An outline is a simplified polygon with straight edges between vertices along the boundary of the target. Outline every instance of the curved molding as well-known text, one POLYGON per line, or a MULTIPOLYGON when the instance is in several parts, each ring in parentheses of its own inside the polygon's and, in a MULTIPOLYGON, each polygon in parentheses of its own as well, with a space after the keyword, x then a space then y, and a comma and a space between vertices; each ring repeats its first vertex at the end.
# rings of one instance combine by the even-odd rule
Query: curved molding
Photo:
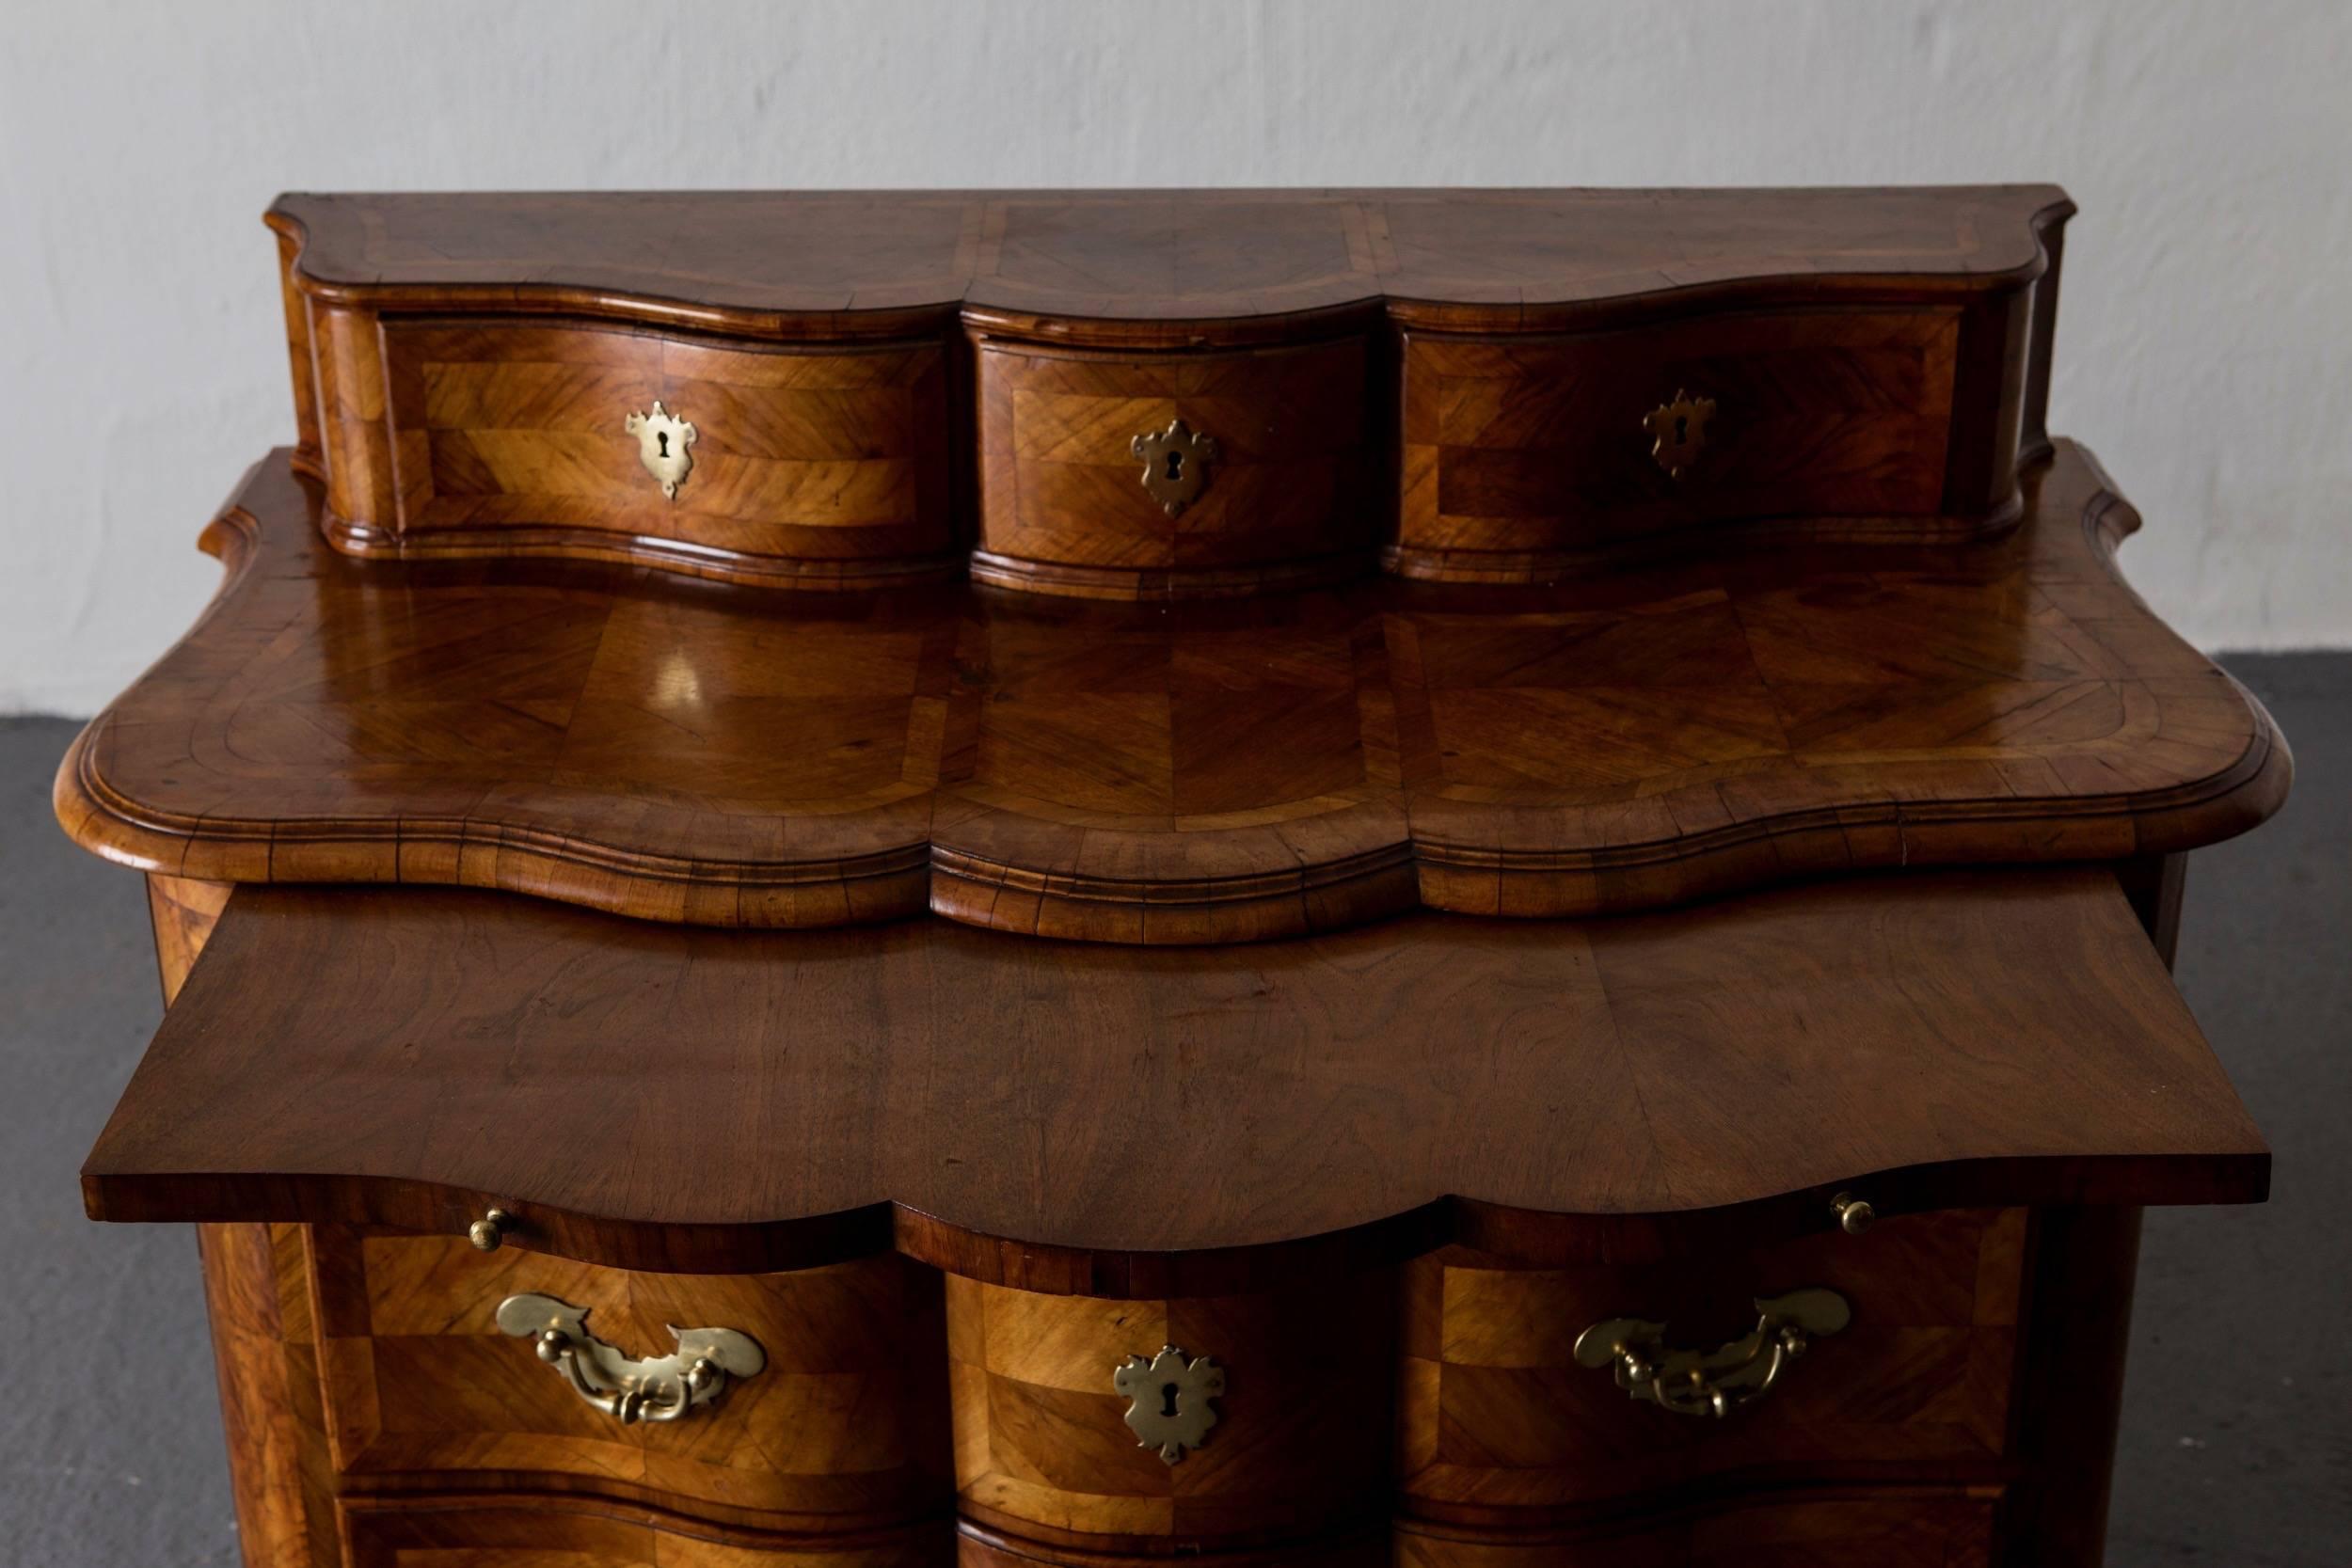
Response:
MULTIPOLYGON (((1682 310, 1979 294, 2031 285, 2052 267, 2055 234, 2077 208, 2056 185, 1856 189, 1066 192, 636 193, 617 197, 282 194, 263 219, 292 248, 292 287, 320 303, 371 310, 474 309, 617 319, 786 341, 866 341, 933 335, 951 323, 1003 339, 1116 349, 1254 346, 1354 330, 1370 319, 1437 332, 1550 332, 1640 323, 1682 310), (879 214, 887 233, 851 238, 874 281, 818 283, 715 266, 650 267, 637 259, 642 220, 621 205, 589 216, 597 201, 689 208, 739 256, 798 240, 853 208, 879 214), (1024 211, 1109 214, 1165 212, 1166 231, 1201 236, 1204 263, 1196 276, 1121 285, 1078 275, 1049 249, 1029 257, 1008 250, 1004 234, 1024 211), (1276 209, 1322 216, 1329 229, 1291 238, 1310 258, 1327 238, 1345 254, 1313 281, 1298 282, 1299 253, 1278 254, 1261 273, 1205 265, 1215 240, 1276 209), (538 223, 567 203, 583 218, 553 257, 544 231, 510 230, 507 219, 538 223), (1703 239, 1677 229, 1682 217, 1714 211, 1747 227, 1703 239), (1505 222, 1505 232, 1458 236, 1459 250, 1445 249, 1446 228, 1464 214, 1505 222), (1400 217, 1425 211, 1435 230, 1399 243, 1400 217), (1789 239, 1756 248, 1752 232, 1768 229, 1789 239), (1482 267, 1531 281, 1500 289, 1482 267)), ((1157 260, 1157 229, 1135 240, 1157 260)))
POLYGON ((1732 593, 1709 564, 1586 585, 1482 591, 1374 584, 1286 596, 1276 612, 1001 600, 962 589, 777 602, 724 588, 665 587, 592 565, 405 566, 343 562, 316 538, 317 495, 278 456, 259 467, 205 539, 230 564, 219 594, 180 645, 76 739, 56 780, 56 814, 79 843, 138 868, 221 881, 420 882, 501 888, 664 921, 804 928, 932 912, 997 930, 1134 943, 1252 941, 1338 928, 1423 906, 1463 913, 1552 917, 1633 910, 1822 873, 1979 863, 2124 859, 2192 848, 2246 831, 2280 806, 2292 759, 2261 705, 2162 627, 2113 571, 2112 547, 2137 521, 2085 453, 2063 442, 2010 536, 1957 550, 1751 559, 1732 593))

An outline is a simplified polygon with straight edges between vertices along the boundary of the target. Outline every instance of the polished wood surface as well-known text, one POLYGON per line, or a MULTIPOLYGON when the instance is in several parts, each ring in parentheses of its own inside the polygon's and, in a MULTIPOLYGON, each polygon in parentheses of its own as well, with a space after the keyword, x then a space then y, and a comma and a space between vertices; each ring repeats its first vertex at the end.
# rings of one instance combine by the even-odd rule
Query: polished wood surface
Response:
POLYGON ((1376 426, 1374 346, 1361 333, 1327 343, 1250 353, 1205 353, 1141 357, 988 342, 978 352, 980 525, 973 575, 985 583, 1115 599, 1163 598, 1179 579, 1236 589, 1339 580, 1360 574, 1387 471, 1376 426), (1218 442, 1204 492, 1172 517, 1140 483, 1132 439, 1180 420, 1218 442))
MULTIPOLYGON (((240 1552, 245 1568, 335 1568, 341 1560, 303 1226, 215 1222, 196 1227, 240 1552)), ((235 890, 229 885, 151 876, 147 879, 153 938, 166 1006, 173 1004, 235 890)))
POLYGON ((242 889, 84 1170, 87 1206, 98 1218, 365 1221, 453 1233, 492 1203, 517 1212, 519 1245, 632 1267, 689 1270, 812 1266, 891 1245, 957 1273, 1035 1291, 1142 1298, 1262 1289, 1458 1240, 1534 1261, 1591 1261, 1824 1226, 1832 1191, 1863 1180, 1883 1212, 1969 1203, 2251 1201, 2264 1194, 2268 1155, 2108 874, 2074 871, 1914 876, 1806 886, 1699 910, 1572 927, 1437 919, 1218 955, 1023 942, 928 921, 857 932, 753 935, 657 927, 483 894, 242 889))
POLYGON ((598 326, 431 320, 385 323, 380 342, 391 453, 389 498, 358 489, 346 468, 329 464, 330 535, 355 554, 394 548, 412 530, 436 533, 437 553, 553 554, 657 561, 674 569, 703 573, 715 552, 738 562, 730 576, 835 586, 933 578, 962 568, 949 493, 953 467, 946 352, 939 343, 907 347, 737 345, 598 326), (646 472, 621 420, 657 404, 693 414, 699 430, 690 480, 668 500, 646 472))
POLYGON ((1406 334, 1404 349, 1401 515, 1388 563, 1410 577, 1492 581, 1545 581, 1572 572, 1624 546, 1712 521, 1753 518, 1785 537, 1963 538, 2013 520, 2018 503, 2010 450, 1994 493, 1945 498, 1961 313, 1808 310, 1699 316, 1645 328, 1530 341, 1406 334), (1637 419, 1686 388, 1704 393, 1714 406, 1701 453, 1687 472, 1668 474, 1656 460, 1637 419))
POLYGON ((790 1533, 852 1535, 945 1516, 949 1490, 947 1390, 937 1358, 944 1332, 939 1275, 891 1255, 776 1275, 645 1275, 586 1265, 509 1248, 481 1254, 464 1237, 378 1234, 349 1227, 316 1227, 309 1240, 320 1321, 319 1354, 336 1475, 344 1483, 474 1491, 593 1491, 790 1533), (655 1358, 675 1348, 668 1328, 727 1327, 751 1336, 767 1353, 763 1371, 731 1383, 718 1401, 680 1421, 624 1424, 583 1402, 559 1372, 495 1324, 499 1302, 520 1291, 546 1294, 588 1309, 587 1331, 634 1357, 655 1358))
POLYGON ((144 871, 168 1016, 82 1174, 94 1218, 198 1221, 246 1568, 2094 1568, 2101 1552, 2141 1204, 2259 1201, 2270 1157, 2168 977, 2187 854, 2277 810, 2292 763, 2261 706, 2149 613, 2113 566, 2138 517, 2045 414, 2067 199, 2024 186, 1880 191, 904 193, 287 198, 274 207, 298 444, 260 463, 204 538, 228 578, 199 625, 80 736, 57 775, 56 812, 80 843, 144 871), (1814 1286, 1852 1306, 1753 1406, 1702 1420, 1634 1400, 1571 1352, 1587 1323, 1632 1316, 1692 1349, 1738 1340, 1767 1295, 1814 1286), (620 1424, 493 1319, 523 1290, 569 1300, 625 1354, 659 1354, 675 1325, 750 1333, 768 1365, 675 1423, 620 1424), (1168 1344, 1222 1369, 1216 1425, 1175 1465, 1137 1440, 1114 1368, 1168 1344), (697 431, 675 495, 625 420, 660 404, 697 431), (486 1253, 466 1232, 492 1207, 511 1217, 486 1253), (1849 1233, 1834 1195, 1877 1211, 1849 1233))
POLYGON ((490 553, 636 561, 722 579, 818 588, 974 571, 997 586, 1093 598, 1256 594, 1390 567, 1423 578, 1526 581, 1578 569, 1631 543, 1696 527, 1927 539, 1998 530, 2016 515, 2018 453, 2039 454, 2065 196, 2049 185, 1869 190, 759 194, 285 197, 276 206, 303 467, 328 484, 327 537, 349 552, 422 559, 490 553), (1179 515, 1150 501, 1128 442, 1175 418, 1220 446, 1205 497, 1179 515), (669 499, 639 471, 622 420, 658 397, 702 433, 693 476, 669 499), (1714 403, 1712 450, 1668 477, 1650 463, 1643 418, 1687 386, 1714 403))
POLYGON ((1995 1497, 1987 1490, 1883 1487, 1765 1495, 1599 1528, 1492 1531, 1402 1520, 1396 1526, 1394 1568, 1980 1568, 1994 1563, 1995 1497))
POLYGON ((1799 1480, 1810 1484, 1891 1482, 1995 1486, 2007 1479, 2029 1215, 2017 1210, 1941 1212, 1886 1220, 1858 1237, 1836 1232, 1650 1266, 1551 1270, 1514 1269, 1469 1249, 1450 1248, 1406 1264, 1398 1508, 1409 1517, 1465 1527, 1544 1528, 1629 1514, 1799 1480), (1570 1349, 1584 1325, 1622 1316, 1666 1322, 1672 1345, 1697 1348, 1732 1342, 1756 1327, 1755 1299, 1804 1287, 1834 1288, 1855 1307, 1852 1325, 1812 1345, 1771 1395, 1735 1419, 1678 1418, 1633 1404, 1608 1374, 1577 1365, 1570 1349))
POLYGON ((205 537, 230 567, 208 616, 80 738, 57 777, 57 814, 83 845, 145 869, 216 881, 458 883, 540 895, 667 921, 803 927, 934 911, 993 928, 1121 942, 1230 942, 1343 927, 1422 905, 1467 913, 1560 915, 1642 908, 1808 875, 1956 863, 2128 859, 2179 851, 2244 831, 2277 808, 2292 774, 2287 750, 2257 703, 2158 622, 2115 573, 2111 549, 2138 519, 2072 445, 2028 477, 2029 515, 2003 541, 1945 549, 1769 549, 1541 587, 1440 588, 1391 581, 1224 605, 1104 606, 955 588, 852 595, 762 594, 594 566, 355 563, 318 541, 319 492, 273 457, 205 537))
POLYGON ((1852 189, 530 193, 285 195, 270 209, 269 223, 296 241, 295 286, 311 298, 375 309, 409 308, 421 297, 568 315, 644 304, 667 309, 674 324, 791 336, 903 335, 910 321, 986 310, 995 331, 1026 318, 1070 318, 1057 338, 1164 322, 1162 341, 1196 341, 1215 324, 1384 301, 1401 322, 1463 331, 1572 324, 1581 307, 1766 281, 1820 292, 1828 278, 1964 294, 1994 281, 2030 282, 2044 266, 2045 236, 2073 208, 2051 184, 1852 189))
MULTIPOLYGON (((1388 1511, 1396 1295, 1393 1275, 1378 1271, 1251 1295, 1116 1301, 1010 1290, 951 1276, 947 1286, 948 1357, 954 1390, 958 1509, 961 1520, 983 1532, 1091 1553, 1170 1556, 1356 1537, 1388 1511), (1215 1359, 1230 1375, 1204 1444, 1173 1465, 1138 1442, 1109 1374, 1130 1355, 1152 1356, 1166 1344, 1215 1359)), ((1385 1556, 1372 1541, 1351 1560, 1376 1562, 1385 1556)))
POLYGON ((519 1495, 408 1497, 389 1494, 346 1497, 339 1507, 348 1550, 314 1560, 283 1559, 276 1568, 946 1568, 953 1561, 951 1523, 946 1518, 849 1537, 747 1529, 604 1497, 519 1495))

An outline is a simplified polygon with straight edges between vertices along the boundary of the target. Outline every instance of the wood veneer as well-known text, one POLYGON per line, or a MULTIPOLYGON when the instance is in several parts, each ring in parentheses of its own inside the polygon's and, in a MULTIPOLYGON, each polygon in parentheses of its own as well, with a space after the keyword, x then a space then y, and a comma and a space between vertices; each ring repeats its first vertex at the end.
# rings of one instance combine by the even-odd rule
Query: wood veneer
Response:
POLYGON ((589 1491, 796 1536, 852 1537, 946 1518, 949 1495, 947 1391, 937 1356, 944 1334, 939 1275, 889 1254, 790 1274, 746 1275, 645 1275, 585 1265, 512 1248, 483 1255, 462 1235, 386 1234, 332 1225, 309 1231, 320 1329, 319 1356, 336 1479, 352 1490, 589 1491), (589 1330, 632 1355, 654 1357, 673 1348, 668 1327, 725 1326, 751 1335, 768 1354, 763 1371, 731 1385, 705 1419, 622 1424, 595 1409, 494 1323, 499 1302, 529 1291, 589 1308, 589 1330))
POLYGON ((84 1173, 93 1216, 199 1220, 247 1568, 487 1568, 532 1560, 692 1568, 1137 1568, 1199 1554, 1232 1568, 1667 1563, 2095 1564, 2102 1539, 2141 1203, 2258 1200, 2268 1154, 2166 978, 2187 851, 2275 810, 2291 765, 2261 708, 2146 613, 2110 562, 2137 517, 2044 419, 2065 198, 2049 186, 1900 192, 1389 192, 288 198, 276 209, 299 445, 262 465, 206 536, 230 578, 199 626, 75 744, 56 805, 84 844, 145 869, 169 1017, 84 1173), (1740 1335, 1759 1291, 1829 1283, 1855 1311, 1757 1410, 1700 1423, 1632 1401, 1566 1351, 1583 1322, 1638 1312, 1687 1343, 1740 1335), (584 1405, 488 1312, 525 1285, 583 1302, 625 1349, 659 1347, 666 1322, 748 1327, 771 1365, 679 1426, 625 1428, 584 1405), (1218 1427, 1176 1467, 1133 1443, 1109 1368, 1172 1339, 1227 1368, 1218 1427), (1130 440, 1175 420, 1216 441, 1208 487, 1180 511, 1149 499, 1130 440), (699 423, 691 483, 660 503, 615 417, 659 399, 699 423), (1684 389, 1713 402, 1705 450, 1659 464, 1634 417, 1684 389), (1704 908, 1570 926, 1426 916, 1619 912, 1825 873, 1876 872, 1704 908), (455 890, 250 885, 402 881, 540 894, 668 926, 455 890), (520 1217, 488 1257, 460 1238, 492 1204, 520 1217), (1885 1216, 1865 1236, 1834 1227, 1839 1190, 1885 1216))
POLYGON ((1121 942, 1242 942, 1348 927, 1423 905, 1462 913, 1551 916, 1637 909, 1807 875, 1959 863, 2139 859, 2244 832, 2278 807, 2293 769, 2260 705, 2160 624, 2115 573, 2112 548, 2138 521, 2078 447, 2027 475, 2028 515, 2006 539, 1947 549, 1830 547, 1709 557, 1546 587, 1442 588, 1390 581, 1238 603, 1149 607, 1039 599, 961 587, 856 595, 771 594, 582 564, 352 562, 320 542, 321 494, 278 456, 260 467, 204 538, 230 574, 205 619, 78 739, 56 779, 57 814, 85 847, 147 870, 218 881, 454 883, 539 895, 666 921, 802 928, 933 911, 994 929, 1121 942))
POLYGON ((1865 1180, 1883 1213, 1986 1203, 2249 1201, 2264 1195, 2268 1155, 2109 875, 2078 871, 1922 874, 1782 890, 1733 905, 1575 927, 1434 919, 1219 955, 1024 942, 929 921, 859 932, 722 933, 658 927, 477 893, 241 889, 84 1170, 93 1217, 386 1224, 452 1235, 493 1203, 518 1214, 517 1245, 623 1267, 705 1272, 809 1267, 897 1248, 955 1273, 1027 1291, 1148 1299, 1267 1290, 1460 1242, 1540 1265, 1627 1261, 1819 1228, 1839 1186, 1865 1180), (652 1070, 661 1092, 612 1094, 652 1070), (581 1160, 580 1150, 617 1147, 628 1161, 581 1160))
POLYGON ((1395 1323, 1393 1273, 1379 1271, 1245 1295, 1123 1301, 1039 1294, 950 1276, 947 1294, 948 1354, 954 1395, 958 1509, 968 1534, 1042 1544, 1078 1553, 1148 1557, 1261 1549, 1287 1561, 1281 1548, 1325 1545, 1332 1561, 1376 1563, 1387 1558, 1381 1534, 1365 1528, 1388 1512, 1395 1323), (1168 1343, 1214 1356, 1230 1373, 1207 1442, 1172 1466, 1136 1440, 1108 1373, 1130 1354, 1151 1355, 1168 1343))
POLYGON ((1467 580, 1543 577, 1656 532, 1799 518, 1805 534, 1950 536, 1998 529, 2015 515, 2017 456, 2040 451, 2059 231, 2073 206, 2054 186, 1890 190, 289 196, 275 204, 305 467, 327 482, 329 538, 368 555, 549 554, 634 560, 696 575, 800 586, 939 575, 977 540, 976 571, 1000 586, 1112 598, 1249 594, 1368 571, 1382 546, 1394 570, 1467 580), (1174 517, 1148 503, 1126 443, 1177 417, 1222 444, 1204 503, 1174 517), (665 394, 709 444, 674 503, 639 474, 620 420, 665 394), (1716 452, 1672 481, 1649 467, 1639 419, 1687 383, 1718 402, 1716 452))
POLYGON ((1528 1270, 1458 1247, 1419 1258, 1406 1267, 1398 1508, 1409 1518, 1473 1528, 1539 1529, 1654 1512, 1669 1499, 1680 1503, 1788 1483, 1892 1482, 1995 1488, 2011 1475, 2012 1411, 2029 1221, 2025 1210, 1940 1212, 1885 1220, 1859 1237, 1834 1232, 1687 1261, 1631 1267, 1528 1270), (1805 1286, 1835 1288, 1857 1305, 1854 1323, 1811 1348, 1787 1387, 1736 1420, 1629 1419, 1625 1392, 1574 1361, 1571 1345, 1584 1325, 1620 1315, 1666 1320, 1675 1345, 1727 1344, 1755 1327, 1754 1299, 1805 1286))
POLYGON ((651 562, 702 575, 729 561, 725 575, 748 580, 830 586, 926 579, 961 568, 949 495, 951 419, 945 344, 777 345, 524 320, 404 318, 383 324, 380 335, 390 439, 390 504, 355 489, 347 469, 329 466, 330 538, 350 553, 399 552, 410 532, 433 534, 435 554, 556 555, 651 562), (618 417, 660 403, 698 416, 691 476, 671 501, 651 483, 618 417))

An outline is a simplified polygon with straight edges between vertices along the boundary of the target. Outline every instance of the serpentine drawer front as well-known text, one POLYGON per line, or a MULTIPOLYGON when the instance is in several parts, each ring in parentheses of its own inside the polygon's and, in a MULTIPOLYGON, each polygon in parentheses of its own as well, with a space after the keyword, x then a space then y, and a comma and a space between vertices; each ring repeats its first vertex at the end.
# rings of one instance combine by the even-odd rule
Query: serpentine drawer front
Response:
POLYGON ((2062 227, 2073 206, 2052 186, 1906 191, 714 194, 673 197, 284 197, 269 214, 280 245, 304 466, 327 483, 330 540, 360 554, 576 554, 791 587, 907 580, 963 568, 996 587, 1112 599, 1254 594, 1389 569, 1424 578, 1517 581, 1560 575, 1650 536, 1701 527, 1921 542, 1996 531, 2016 519, 2018 459, 2040 454, 2062 227), (694 433, 688 465, 646 424, 655 400, 694 433))
MULTIPOLYGON (((1963 322, 1961 310, 1859 309, 1726 314, 1561 338, 1453 338, 1408 332, 1404 348, 1404 505, 1391 562, 1409 576, 1513 578, 1554 575, 1647 536, 1742 517, 1820 536, 1961 537, 2014 520, 2013 445, 1986 468, 1996 478, 1991 488, 1947 496, 1948 452, 1963 322)), ((2023 316, 2030 297, 2022 293, 2009 308, 2023 316)))
POLYGON ((338 543, 359 551, 429 540, 437 550, 608 554, 706 574, 723 562, 731 575, 828 585, 939 576, 961 562, 949 500, 947 349, 941 341, 784 345, 527 320, 392 317, 363 346, 380 345, 388 463, 330 463, 338 543))

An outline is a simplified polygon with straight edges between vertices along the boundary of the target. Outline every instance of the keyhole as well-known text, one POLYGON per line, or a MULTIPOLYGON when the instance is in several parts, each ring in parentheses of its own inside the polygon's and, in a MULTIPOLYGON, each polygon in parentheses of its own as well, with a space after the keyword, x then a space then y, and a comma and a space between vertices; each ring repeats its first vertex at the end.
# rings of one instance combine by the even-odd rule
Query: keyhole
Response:
POLYGON ((1164 1418, 1175 1418, 1178 1414, 1176 1402, 1179 1390, 1177 1385, 1169 1383, 1163 1386, 1161 1392, 1163 1399, 1163 1407, 1160 1413, 1164 1418))
POLYGON ((1673 444, 1678 446, 1687 443, 1687 416, 1677 415, 1674 423, 1673 444))
POLYGON ((660 456, 665 458, 669 455, 669 436, 667 432, 657 432, 658 451, 660 456))
POLYGON ((1182 452, 1172 451, 1166 453, 1166 479, 1172 483, 1181 481, 1184 457, 1182 452))

